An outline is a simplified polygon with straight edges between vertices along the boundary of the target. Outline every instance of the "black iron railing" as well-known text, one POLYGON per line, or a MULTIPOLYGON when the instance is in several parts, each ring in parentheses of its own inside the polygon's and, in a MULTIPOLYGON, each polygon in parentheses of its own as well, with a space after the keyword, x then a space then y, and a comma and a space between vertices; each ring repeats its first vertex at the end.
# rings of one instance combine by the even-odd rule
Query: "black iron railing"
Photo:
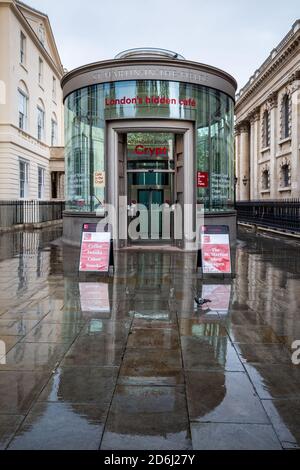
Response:
POLYGON ((238 202, 236 203, 236 207, 238 219, 239 222, 243 222, 284 230, 296 232, 300 232, 300 199, 291 199, 287 200, 256 201, 238 202))
POLYGON ((32 224, 36 224, 63 219, 63 212, 65 209, 65 202, 59 201, 0 201, 0 228, 8 228, 15 225, 32 224))

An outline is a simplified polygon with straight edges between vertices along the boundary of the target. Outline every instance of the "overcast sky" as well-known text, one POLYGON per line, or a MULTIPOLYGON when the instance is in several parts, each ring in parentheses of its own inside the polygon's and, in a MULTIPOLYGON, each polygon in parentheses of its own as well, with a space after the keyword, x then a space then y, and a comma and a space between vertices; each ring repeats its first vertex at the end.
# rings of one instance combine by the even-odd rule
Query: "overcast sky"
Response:
POLYGON ((224 69, 235 77, 241 88, 266 58, 270 52, 281 40, 300 16, 300 0, 150 0, 23 0, 28 4, 48 14, 50 19, 63 64, 69 70, 84 64, 114 57, 119 52, 130 48, 141 47, 158 47, 172 50, 182 54, 185 58, 205 63, 224 69))

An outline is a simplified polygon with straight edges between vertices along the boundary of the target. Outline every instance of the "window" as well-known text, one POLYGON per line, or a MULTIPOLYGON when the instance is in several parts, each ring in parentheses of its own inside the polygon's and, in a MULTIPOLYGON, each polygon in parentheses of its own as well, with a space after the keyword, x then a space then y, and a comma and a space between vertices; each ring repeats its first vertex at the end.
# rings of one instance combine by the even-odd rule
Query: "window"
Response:
POLYGON ((285 187, 289 187, 290 185, 290 171, 289 166, 288 164, 284 164, 281 168, 282 178, 282 186, 285 187))
POLYGON ((18 90, 19 98, 19 122, 18 124, 20 129, 25 130, 27 129, 28 108, 28 97, 25 93, 24 91, 18 90))
POLYGON ((19 186, 20 190, 19 195, 21 199, 24 199, 28 197, 28 191, 29 171, 29 163, 23 160, 19 160, 19 186))
POLYGON ((289 137, 290 135, 290 99, 288 94, 287 94, 283 97, 282 104, 282 110, 281 108, 282 117, 281 115, 282 121, 282 138, 284 139, 289 137))
POLYGON ((43 81, 43 61, 40 57, 39 59, 39 66, 38 81, 39 85, 42 85, 43 81))
POLYGON ((270 145, 270 123, 269 112, 267 109, 264 113, 263 118, 263 146, 265 147, 269 147, 270 145))
POLYGON ((40 141, 44 139, 45 129, 45 113, 43 109, 39 107, 37 109, 38 114, 37 125, 37 137, 40 141))
POLYGON ((57 146, 57 123, 55 118, 52 118, 51 123, 51 146, 57 146))
POLYGON ((26 39, 25 35, 21 32, 20 37, 20 63, 24 65, 26 61, 26 39))
POLYGON ((270 187, 270 179, 269 170, 264 170, 262 176, 262 186, 263 190, 268 190, 270 187))
POLYGON ((57 78, 53 77, 52 86, 52 98, 55 102, 56 98, 56 79, 57 78))
POLYGON ((44 195, 45 183, 45 169, 41 167, 38 167, 38 199, 43 199, 44 195))

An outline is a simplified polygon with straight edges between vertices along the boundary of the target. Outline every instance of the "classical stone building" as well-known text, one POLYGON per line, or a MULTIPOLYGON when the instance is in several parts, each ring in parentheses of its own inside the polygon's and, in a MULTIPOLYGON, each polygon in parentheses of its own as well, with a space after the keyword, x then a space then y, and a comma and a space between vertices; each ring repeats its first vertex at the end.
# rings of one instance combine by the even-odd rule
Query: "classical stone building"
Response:
POLYGON ((236 111, 236 165, 237 187, 237 200, 244 201, 250 200, 300 198, 300 20, 297 20, 286 36, 254 74, 237 96, 236 111))
POLYGON ((0 200, 35 200, 64 199, 64 149, 62 92, 60 82, 64 72, 48 17, 44 14, 16 0, 0 0, 0 200))

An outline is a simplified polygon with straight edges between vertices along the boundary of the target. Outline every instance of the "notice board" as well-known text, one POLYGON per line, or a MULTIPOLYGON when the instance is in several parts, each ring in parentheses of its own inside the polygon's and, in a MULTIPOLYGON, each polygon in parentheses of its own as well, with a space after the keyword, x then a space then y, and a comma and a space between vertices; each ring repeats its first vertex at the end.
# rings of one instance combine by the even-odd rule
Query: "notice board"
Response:
POLYGON ((109 271, 112 245, 111 240, 111 231, 98 231, 98 227, 97 224, 84 224, 82 234, 81 248, 79 270, 81 272, 91 272, 106 273, 109 271))
POLYGON ((232 274, 229 227, 227 226, 220 226, 204 225, 201 230, 201 242, 202 264, 202 270, 203 274, 217 274, 228 275, 232 274))

